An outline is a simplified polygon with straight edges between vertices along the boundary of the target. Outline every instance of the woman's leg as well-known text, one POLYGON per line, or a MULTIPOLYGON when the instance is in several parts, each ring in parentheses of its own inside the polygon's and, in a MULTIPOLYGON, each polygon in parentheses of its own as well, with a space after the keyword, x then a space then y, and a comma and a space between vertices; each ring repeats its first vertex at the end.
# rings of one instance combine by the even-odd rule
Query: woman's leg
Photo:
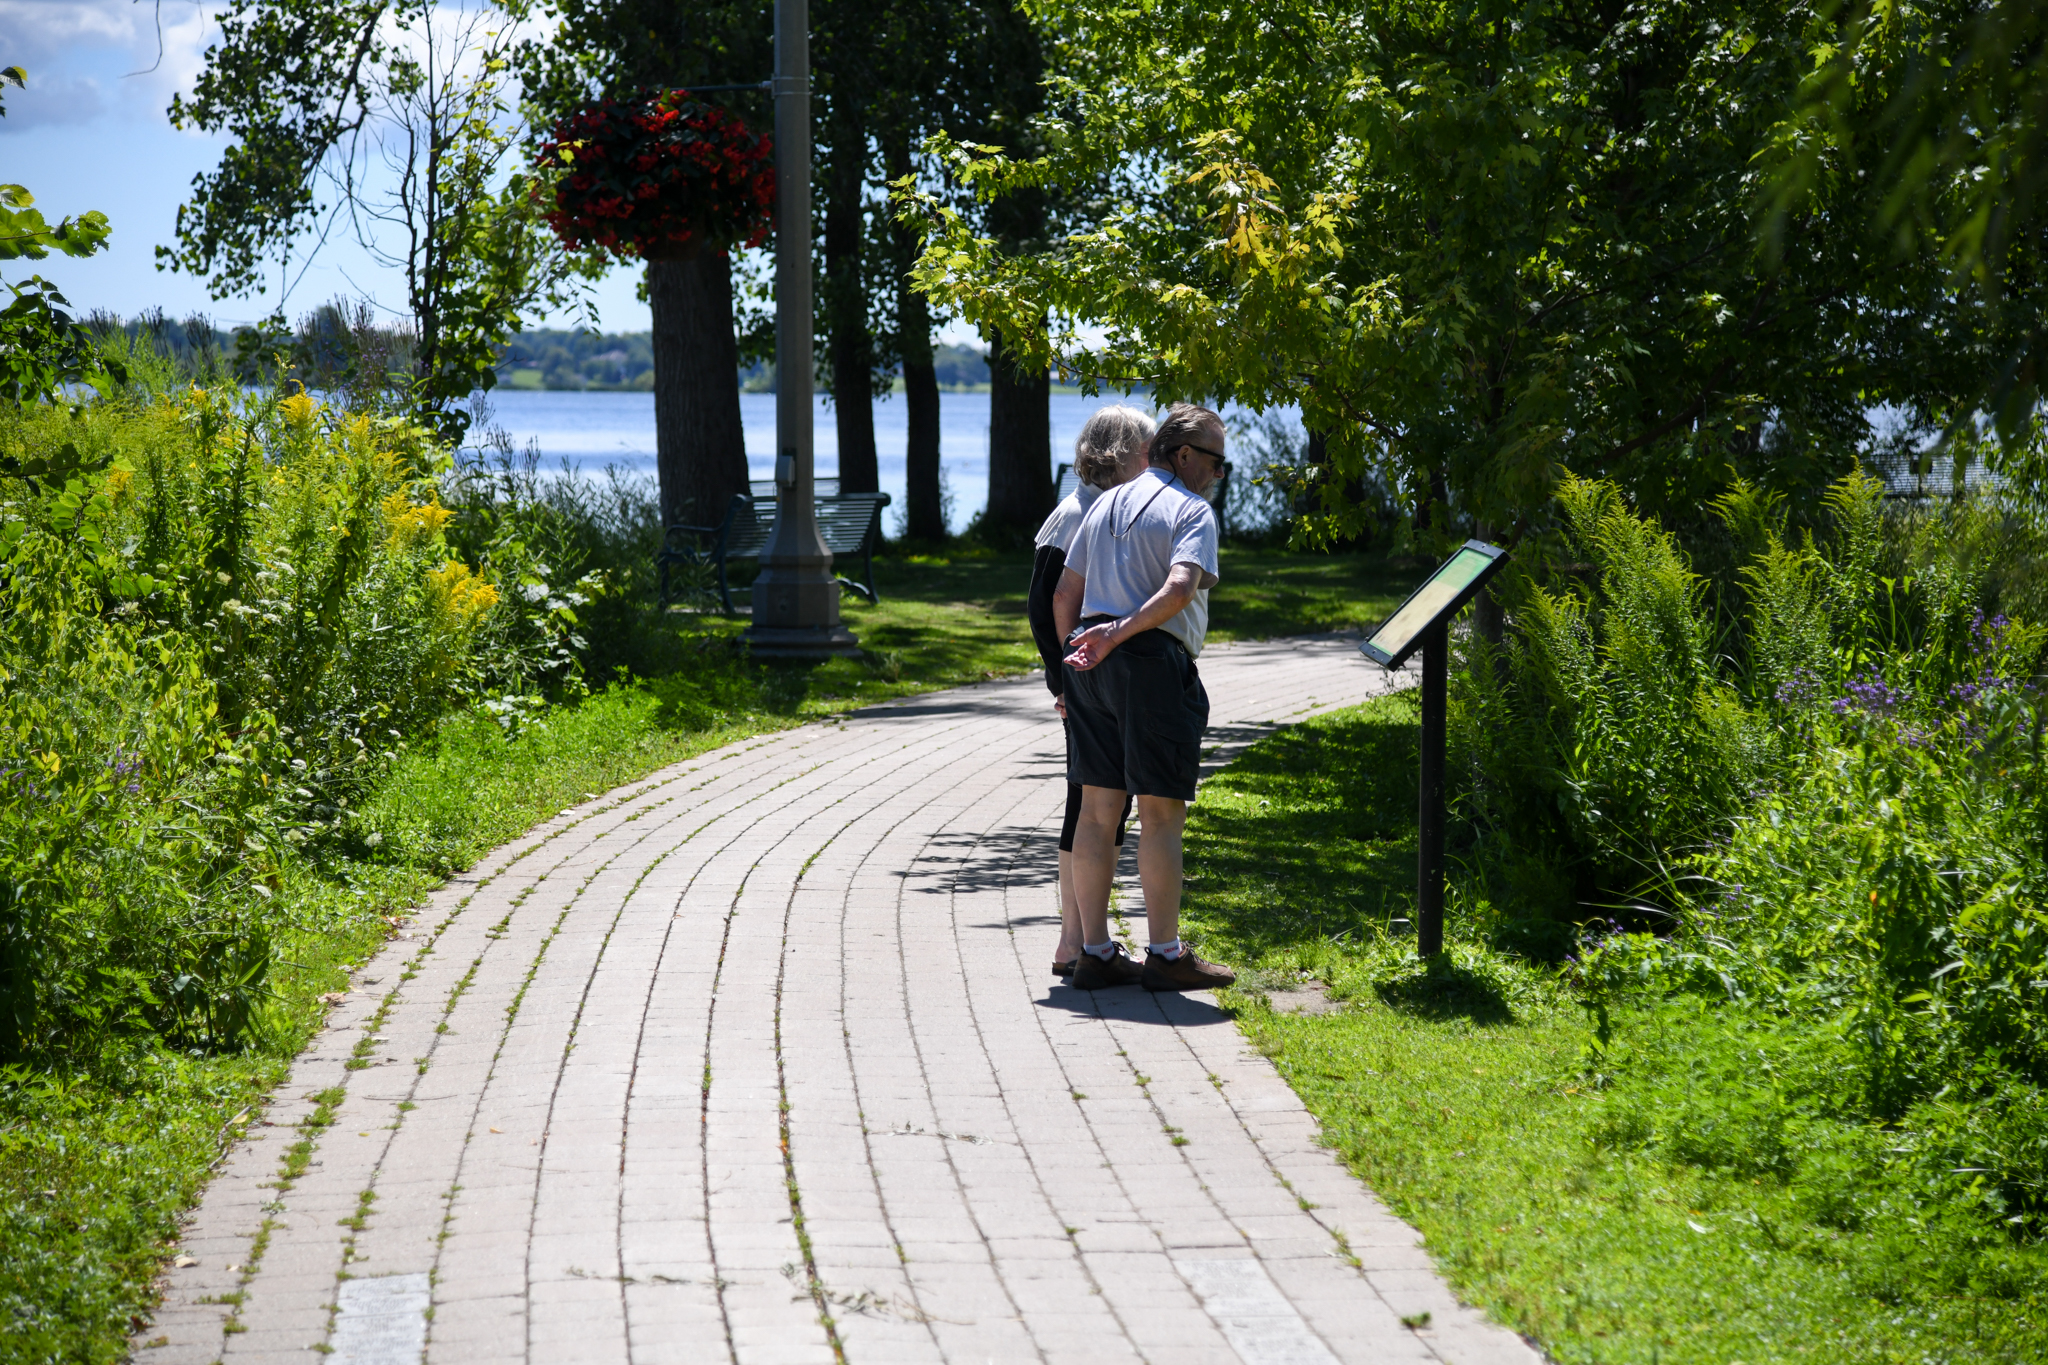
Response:
POLYGON ((1072 853, 1074 836, 1082 805, 1082 789, 1079 784, 1069 783, 1059 846, 1058 865, 1058 881, 1061 909, 1061 932, 1054 958, 1055 966, 1071 964, 1081 951, 1083 941, 1074 886, 1072 853))
POLYGON ((1081 951, 1081 937, 1079 913, 1074 887, 1071 852, 1063 849, 1058 856, 1058 877, 1061 908, 1061 932, 1054 959, 1056 964, 1071 964, 1081 951))

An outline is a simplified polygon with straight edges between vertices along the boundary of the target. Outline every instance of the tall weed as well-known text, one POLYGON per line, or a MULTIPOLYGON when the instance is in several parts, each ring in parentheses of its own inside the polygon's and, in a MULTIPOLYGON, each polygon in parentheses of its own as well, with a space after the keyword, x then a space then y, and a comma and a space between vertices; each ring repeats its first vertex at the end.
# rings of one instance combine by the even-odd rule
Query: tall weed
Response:
POLYGON ((1452 701, 1451 736, 1462 774, 1461 806, 1524 899, 1564 917, 1581 917, 1597 906, 1664 897, 1675 857, 1709 839, 1757 789, 1775 756, 1770 733, 1729 682, 1704 609, 1705 584, 1689 567, 1674 538, 1630 511, 1613 485, 1569 478, 1559 491, 1563 522, 1555 543, 1517 561, 1500 590, 1511 628, 1498 645, 1475 635, 1465 640, 1452 701))
MULTIPOLYGON (((1987 612, 1987 573, 1966 542, 1978 509, 1951 508, 1955 538, 1939 541, 1924 513, 1886 519, 1853 479, 1837 487, 1834 541, 1790 547, 1767 524, 1747 579, 1753 707, 1769 719, 1781 747, 1771 786, 1733 815, 1726 835, 1681 860, 1690 894, 1663 936, 1602 930, 1589 935, 1568 974, 1604 1027, 1612 1003, 1627 996, 1694 995, 1717 1006, 1713 1022, 1659 1061, 1636 1060, 1618 1140, 1648 1144, 1695 1164, 1772 1170, 1812 1189, 1842 1227, 1879 1217, 1854 1191, 1888 1190, 1926 1220, 1965 1219, 1939 1237, 1976 1247, 1986 1218, 2033 1237, 2048 1230, 2048 793, 2044 788, 2038 671, 2048 630, 1987 612), (1709 1141, 1684 1114, 1653 1102, 1658 1067, 1687 1067, 1685 1113, 1749 1116, 1709 1141)), ((1602 1057, 1599 1068, 1630 1075, 1630 1066, 1602 1057)))
POLYGON ((264 800, 258 762, 267 734, 227 732, 198 648, 182 637, 152 634, 136 617, 104 613, 70 546, 40 528, 15 545, 0 625, 0 985, 0 1058, 17 1058, 63 1045, 95 1050, 117 1035, 153 1029, 181 1045, 215 1047, 237 1044, 254 1024, 270 956, 260 908, 270 892, 269 846, 255 813, 264 800))
POLYGON ((0 1059, 92 1054, 117 1034, 144 1032, 203 1049, 239 1047, 259 1033, 274 945, 266 910, 284 860, 318 858, 396 755, 453 711, 573 680, 577 592, 545 581, 543 564, 502 515, 477 558, 455 547, 442 492, 453 463, 427 433, 397 418, 328 408, 308 394, 189 387, 66 408, 28 406, 0 413, 0 593, 0 779, 10 791, 0 810, 0 1059))

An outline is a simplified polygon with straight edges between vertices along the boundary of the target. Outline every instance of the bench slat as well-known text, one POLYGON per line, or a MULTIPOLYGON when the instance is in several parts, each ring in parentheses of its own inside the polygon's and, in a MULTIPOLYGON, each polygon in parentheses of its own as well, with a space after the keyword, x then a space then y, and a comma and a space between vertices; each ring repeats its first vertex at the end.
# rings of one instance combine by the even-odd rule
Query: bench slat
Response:
MULTIPOLYGON (((777 508, 776 497, 762 495, 757 484, 754 496, 736 495, 721 526, 715 528, 679 526, 667 528, 658 562, 662 570, 664 604, 667 600, 668 566, 706 556, 717 566, 721 598, 728 614, 732 611, 730 592, 726 585, 725 565, 735 557, 758 557, 771 537, 777 508)), ((880 537, 880 514, 892 499, 885 492, 838 494, 836 480, 820 481, 832 491, 817 497, 814 506, 820 538, 835 559, 856 554, 862 556, 866 583, 840 576, 837 581, 873 601, 879 600, 872 583, 872 552, 880 537)))

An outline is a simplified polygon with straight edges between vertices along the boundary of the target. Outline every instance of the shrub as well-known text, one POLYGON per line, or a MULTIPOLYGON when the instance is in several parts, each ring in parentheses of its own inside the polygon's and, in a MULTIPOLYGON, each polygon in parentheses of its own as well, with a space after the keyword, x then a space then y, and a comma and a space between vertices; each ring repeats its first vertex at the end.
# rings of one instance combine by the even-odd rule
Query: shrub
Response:
POLYGON ((219 1047, 238 1044, 254 1024, 270 953, 259 909, 270 892, 257 763, 266 736, 258 727, 230 736, 196 646, 177 636, 151 636, 136 618, 105 614, 75 547, 38 528, 17 542, 7 573, 0 627, 0 785, 0 1058, 16 1058, 74 1042, 94 1050, 113 1035, 153 1028, 181 1045, 219 1047))
POLYGON ((1511 629, 1500 643, 1468 637, 1453 696, 1450 731, 1462 774, 1461 806, 1531 901, 1577 918, 1568 904, 1638 899, 1668 880, 1676 855, 1702 843, 1754 794, 1773 761, 1771 734, 1730 683, 1712 635, 1702 580, 1690 570, 1674 538, 1630 512, 1614 485, 1568 478, 1559 493, 1564 520, 1555 544, 1518 558, 1501 589, 1511 629))
POLYGON ((237 1048, 259 1031, 273 946, 266 907, 288 858, 319 854, 397 753, 453 711, 575 678, 574 592, 549 583, 515 516, 494 509, 472 530, 482 552, 467 558, 449 536, 456 513, 441 500, 451 461, 426 432, 400 419, 327 408, 306 393, 249 396, 232 386, 154 393, 137 384, 116 401, 0 410, 0 561, 0 777, 10 797, 0 808, 0 1057, 19 1058, 95 1048, 116 1033, 151 1030, 189 1048, 237 1048))
MULTIPOLYGON (((1851 1227, 1880 1215, 1858 1200, 1907 1200, 1912 1218, 1966 1220, 1940 1235, 1976 1247, 1986 1219, 2039 1236, 2048 1219, 2048 868, 2039 693, 2032 682, 2048 631, 1986 613, 1981 578, 1963 556, 1925 555, 1924 527, 1887 525, 1865 511, 1874 500, 1851 482, 1838 487, 1835 555, 1765 534, 1747 580, 1755 708, 1770 718, 1783 748, 1772 786, 1732 816, 1727 835, 1681 860, 1691 889, 1666 936, 1592 932, 1568 972, 1607 1044, 1610 1009, 1621 997, 1678 994, 1716 1007, 1625 1063, 1601 1056, 1601 1069, 1628 1073, 1608 1125, 1614 1142, 1657 1148, 1676 1161, 1739 1171, 1778 1172, 1823 1221, 1851 1227), (1873 572, 1886 554, 1904 567, 1898 578, 1873 572)), ((2004 1262, 1970 1251, 1971 1276, 2004 1262)))

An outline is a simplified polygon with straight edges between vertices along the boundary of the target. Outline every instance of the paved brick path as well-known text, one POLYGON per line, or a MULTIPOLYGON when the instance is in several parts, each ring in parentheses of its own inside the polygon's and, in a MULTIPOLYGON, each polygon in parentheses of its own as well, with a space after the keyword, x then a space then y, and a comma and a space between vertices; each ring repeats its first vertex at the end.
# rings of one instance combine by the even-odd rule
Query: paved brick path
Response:
MULTIPOLYGON (((1053 848, 1062 801, 1060 733, 1040 682, 1025 679, 924 696, 712 752, 561 814, 453 882, 368 966, 204 1198, 155 1324, 137 1339, 143 1365, 329 1358, 344 1362, 792 1362, 1120 1362, 1536 1361, 1529 1347, 1452 1299, 1415 1238, 1321 1148, 1300 1102, 1207 999, 1053 987, 1047 967, 1057 928, 1053 848)), ((1203 657, 1219 763, 1277 723, 1356 702, 1387 685, 1342 639, 1217 647, 1203 657)), ((1134 875, 1121 893, 1142 936, 1134 875)))

